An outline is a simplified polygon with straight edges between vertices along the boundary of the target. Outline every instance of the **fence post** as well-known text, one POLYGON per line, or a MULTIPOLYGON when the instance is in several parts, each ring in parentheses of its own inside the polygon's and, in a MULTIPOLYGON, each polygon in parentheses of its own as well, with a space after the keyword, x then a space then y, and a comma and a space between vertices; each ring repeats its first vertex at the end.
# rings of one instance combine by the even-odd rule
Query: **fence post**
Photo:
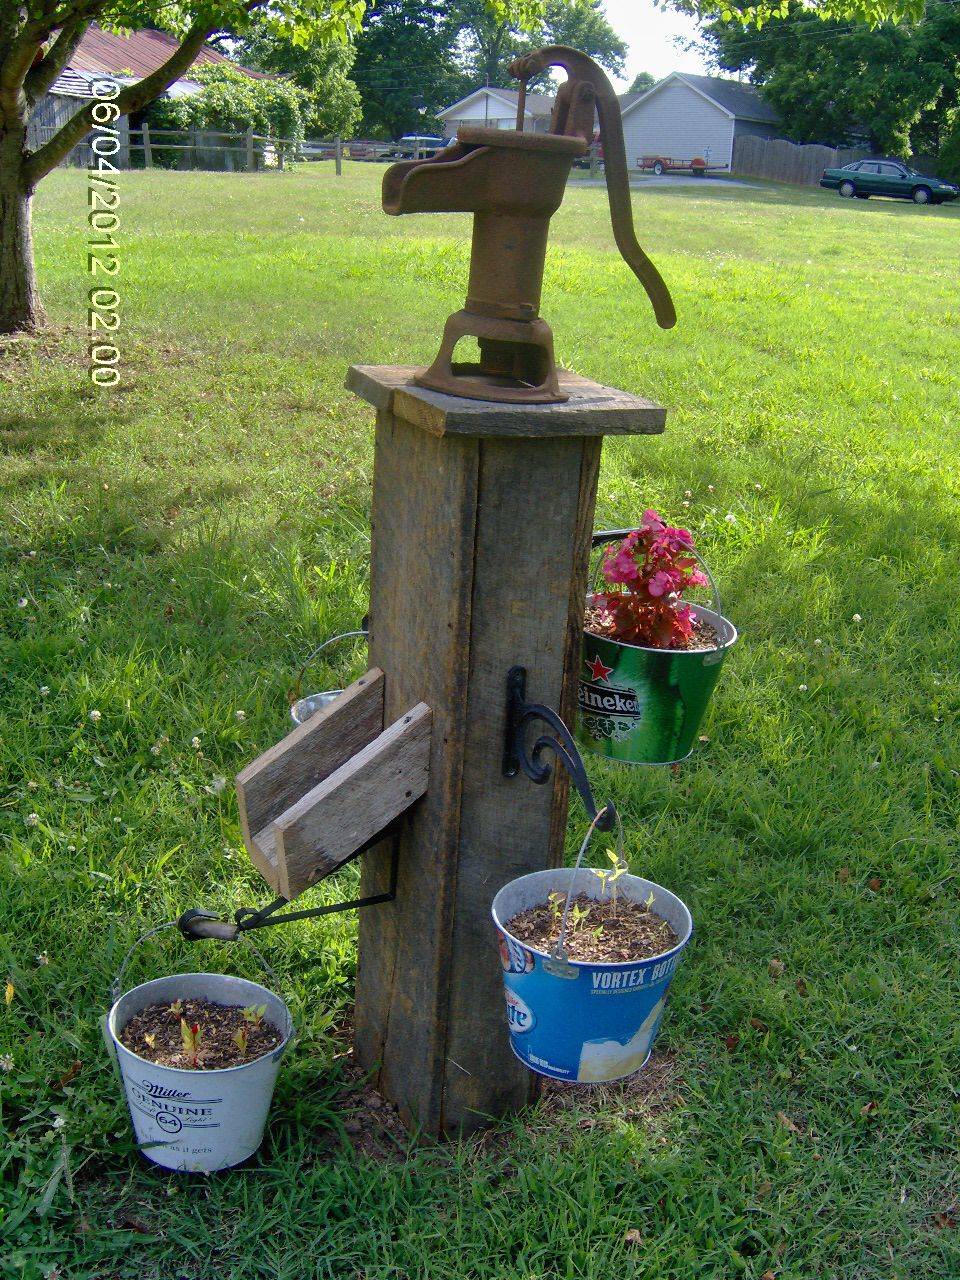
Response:
POLYGON ((247 173, 255 171, 256 161, 254 138, 254 129, 251 123, 246 132, 246 169, 247 173))
POLYGON ((153 157, 148 124, 144 121, 141 128, 144 154, 144 167, 149 169, 153 167, 153 157))
POLYGON ((338 134, 335 138, 335 168, 336 176, 342 176, 342 166, 343 144, 342 137, 338 134))
POLYGON ((130 169, 130 138, 129 119, 128 115, 122 115, 117 122, 120 144, 120 148, 117 160, 119 168, 130 169))

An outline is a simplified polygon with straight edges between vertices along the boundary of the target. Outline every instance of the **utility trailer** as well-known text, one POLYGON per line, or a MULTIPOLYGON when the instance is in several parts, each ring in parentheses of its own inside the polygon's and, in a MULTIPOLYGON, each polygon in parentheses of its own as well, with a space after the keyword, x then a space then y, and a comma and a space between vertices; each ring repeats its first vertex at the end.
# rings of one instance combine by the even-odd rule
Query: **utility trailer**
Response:
POLYGON ((728 167, 724 165, 710 165, 707 158, 697 156, 689 160, 682 160, 659 155, 646 155, 638 158, 636 167, 642 172, 652 172, 658 176, 667 173, 683 173, 688 172, 698 177, 703 176, 712 171, 725 171, 728 167))

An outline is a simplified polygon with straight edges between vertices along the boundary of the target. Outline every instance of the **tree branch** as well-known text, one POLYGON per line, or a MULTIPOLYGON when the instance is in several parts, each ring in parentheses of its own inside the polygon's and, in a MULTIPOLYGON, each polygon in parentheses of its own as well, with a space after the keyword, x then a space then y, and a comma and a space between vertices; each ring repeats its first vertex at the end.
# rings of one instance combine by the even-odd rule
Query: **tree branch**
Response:
POLYGON ((32 107, 49 89, 71 59, 90 23, 91 18, 81 18, 73 23, 63 27, 39 64, 34 65, 27 75, 24 86, 28 104, 32 107))
MULTIPOLYGON (((23 103, 20 94, 45 41, 58 28, 73 28, 77 23, 88 22, 106 7, 107 0, 68 0, 65 10, 59 11, 56 4, 48 5, 42 14, 26 20, 18 31, 15 19, 11 29, 8 22, 4 23, 5 37, 9 39, 4 56, 0 64, 0 108, 8 118, 16 118, 22 113, 23 103)), ((59 34, 48 54, 60 43, 59 34)), ((36 101, 27 95, 26 102, 36 101)))
MULTIPOLYGON (((218 28, 216 23, 209 21, 191 28, 176 51, 155 71, 138 82, 123 89, 114 100, 122 115, 139 110, 160 95, 190 67, 210 34, 218 28)), ((30 190, 81 141, 93 127, 92 112, 94 104, 90 103, 68 120, 52 138, 35 152, 23 165, 23 179, 30 190)))

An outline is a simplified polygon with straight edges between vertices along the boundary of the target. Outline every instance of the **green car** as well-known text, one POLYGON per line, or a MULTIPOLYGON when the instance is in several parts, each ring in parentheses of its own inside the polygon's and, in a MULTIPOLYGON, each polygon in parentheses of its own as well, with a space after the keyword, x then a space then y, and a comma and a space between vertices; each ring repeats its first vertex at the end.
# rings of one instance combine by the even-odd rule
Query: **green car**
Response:
POLYGON ((860 160, 839 168, 825 169, 819 183, 821 187, 838 190, 842 197, 866 199, 873 194, 910 199, 917 204, 935 204, 956 199, 960 193, 957 185, 920 174, 898 161, 888 160, 860 160))

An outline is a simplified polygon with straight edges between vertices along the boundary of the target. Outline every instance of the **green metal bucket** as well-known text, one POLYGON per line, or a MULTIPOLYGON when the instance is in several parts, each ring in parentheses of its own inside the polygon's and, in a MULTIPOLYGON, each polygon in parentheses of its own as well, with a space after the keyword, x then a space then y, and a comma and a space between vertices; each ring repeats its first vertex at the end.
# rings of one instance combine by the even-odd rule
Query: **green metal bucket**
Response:
MULTIPOLYGON (((675 764, 690 755, 727 652, 739 637, 735 627, 720 612, 719 598, 712 578, 716 609, 694 606, 694 614, 715 629, 721 641, 714 650, 669 650, 627 644, 584 632, 578 694, 577 743, 586 751, 625 763, 642 764, 675 764)), ((594 546, 624 537, 628 530, 594 534, 594 546)))

